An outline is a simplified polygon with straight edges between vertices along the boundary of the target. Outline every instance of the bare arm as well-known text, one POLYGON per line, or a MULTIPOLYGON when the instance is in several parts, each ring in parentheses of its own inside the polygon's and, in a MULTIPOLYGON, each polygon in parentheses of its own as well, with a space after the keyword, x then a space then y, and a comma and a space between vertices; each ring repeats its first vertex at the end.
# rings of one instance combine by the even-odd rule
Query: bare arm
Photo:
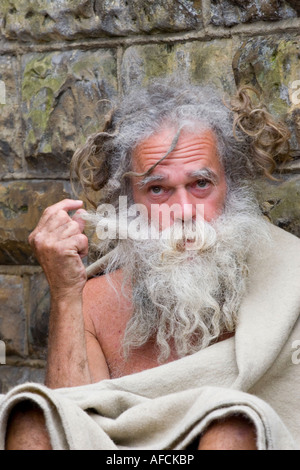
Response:
POLYGON ((100 319, 106 313, 101 302, 97 301, 99 294, 102 300, 107 296, 106 290, 102 291, 99 287, 99 283, 97 283, 96 279, 90 279, 85 285, 83 292, 83 312, 86 346, 91 382, 97 382, 104 379, 109 379, 110 375, 107 361, 98 339, 95 326, 93 320, 95 314, 100 319))
MULTIPOLYGON (((93 381, 90 371, 89 366, 83 309, 82 294, 86 281, 86 274, 82 259, 87 253, 88 247, 87 237, 82 233, 84 224, 80 217, 80 211, 76 212, 73 218, 68 215, 68 211, 81 209, 82 201, 75 201, 66 199, 46 209, 38 225, 29 237, 29 241, 46 275, 50 287, 51 299, 51 306, 49 326, 48 358, 47 362, 46 385, 52 388, 75 386, 88 384, 93 381)), ((101 349, 98 343, 99 354, 101 355, 101 349)))
MULTIPOLYGON (((45 273, 50 287, 51 299, 46 386, 54 388, 83 385, 109 377, 106 361, 95 335, 92 322, 89 317, 88 303, 83 315, 83 290, 86 283, 86 273, 81 258, 87 254, 88 246, 88 240, 82 233, 84 224, 80 218, 81 201, 64 200, 46 209, 35 230, 30 234, 29 241, 45 273), (72 210, 78 210, 72 219, 67 213, 72 210)), ((34 406, 29 402, 22 402, 13 409, 8 421, 6 437, 6 449, 16 450, 35 449, 51 449, 51 442, 45 425, 45 421, 42 411, 34 406)), ((88 291, 87 300, 90 295, 88 291)))
POLYGON ((45 384, 51 388, 69 387, 88 384, 91 383, 91 376, 89 371, 82 313, 82 299, 73 298, 75 299, 65 299, 61 301, 53 300, 50 315, 48 351, 46 377, 45 384))

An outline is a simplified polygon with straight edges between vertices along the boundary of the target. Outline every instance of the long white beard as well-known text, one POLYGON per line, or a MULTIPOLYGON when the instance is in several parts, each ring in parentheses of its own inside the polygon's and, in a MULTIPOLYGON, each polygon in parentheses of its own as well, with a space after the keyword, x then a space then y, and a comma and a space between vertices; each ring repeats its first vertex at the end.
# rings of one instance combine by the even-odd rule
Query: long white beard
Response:
POLYGON ((131 350, 142 346, 154 338, 158 347, 160 363, 166 361, 171 353, 171 345, 179 358, 194 353, 216 341, 223 332, 234 332, 238 321, 239 309, 247 287, 248 261, 249 253, 262 247, 264 241, 268 241, 268 229, 267 224, 258 213, 256 205, 242 194, 231 194, 224 213, 212 223, 202 221, 196 226, 186 226, 184 237, 180 239, 176 236, 183 226, 175 224, 169 229, 168 237, 159 239, 135 240, 129 239, 119 240, 115 256, 107 270, 108 273, 118 267, 122 267, 125 285, 130 285, 132 289, 133 314, 127 325, 123 341, 124 356, 128 358, 131 350), (193 245, 187 241, 193 239, 193 245))

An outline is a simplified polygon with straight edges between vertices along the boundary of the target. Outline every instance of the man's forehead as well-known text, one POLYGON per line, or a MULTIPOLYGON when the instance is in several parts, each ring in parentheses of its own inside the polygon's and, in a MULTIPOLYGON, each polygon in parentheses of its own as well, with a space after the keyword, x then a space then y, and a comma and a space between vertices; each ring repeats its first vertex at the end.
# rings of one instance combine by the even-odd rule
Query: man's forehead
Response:
POLYGON ((134 171, 141 172, 147 171, 168 153, 167 157, 159 163, 159 166, 170 165, 178 163, 191 163, 203 160, 205 164, 211 160, 215 160, 217 155, 217 149, 216 138, 212 130, 207 129, 196 131, 191 131, 184 129, 180 132, 174 149, 170 153, 170 149, 176 135, 176 129, 165 128, 142 141, 136 148, 133 154, 133 161, 134 171))

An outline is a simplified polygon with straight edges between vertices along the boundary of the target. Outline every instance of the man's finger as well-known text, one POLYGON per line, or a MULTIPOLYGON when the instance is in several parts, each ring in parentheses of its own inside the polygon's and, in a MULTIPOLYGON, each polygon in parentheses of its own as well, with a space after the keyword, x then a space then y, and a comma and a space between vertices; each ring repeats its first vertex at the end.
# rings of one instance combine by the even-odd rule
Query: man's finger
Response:
POLYGON ((81 215, 86 213, 87 212, 83 209, 78 209, 74 215, 73 214, 72 220, 77 222, 79 226, 80 231, 83 232, 85 225, 86 221, 81 218, 81 215))
POLYGON ((59 240, 59 239, 63 240, 68 238, 74 235, 82 233, 80 226, 78 222, 69 218, 68 222, 64 224, 58 226, 54 231, 49 233, 50 236, 50 234, 54 237, 59 240))
POLYGON ((53 205, 46 208, 42 216, 38 225, 39 227, 43 227, 51 217, 55 216, 58 212, 62 210, 66 212, 71 211, 77 210, 82 207, 83 203, 83 201, 79 200, 65 199, 53 205))
POLYGON ((88 238, 83 234, 77 234, 75 235, 74 235, 68 239, 68 246, 65 245, 67 249, 68 250, 75 251, 82 257, 87 255, 88 253, 88 238))

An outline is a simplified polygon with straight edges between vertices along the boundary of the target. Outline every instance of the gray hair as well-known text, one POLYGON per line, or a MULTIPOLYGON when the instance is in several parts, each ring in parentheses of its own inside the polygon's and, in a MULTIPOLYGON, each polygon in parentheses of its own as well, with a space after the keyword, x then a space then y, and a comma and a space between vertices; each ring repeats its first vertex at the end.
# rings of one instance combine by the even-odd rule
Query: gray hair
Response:
POLYGON ((84 147, 75 152, 71 165, 71 174, 76 174, 90 201, 90 190, 98 192, 97 205, 102 199, 116 204, 119 196, 130 195, 129 179, 123 176, 132 170, 132 152, 139 143, 157 132, 167 123, 178 131, 184 128, 191 129, 197 124, 212 131, 216 137, 219 156, 223 164, 229 187, 239 187, 263 172, 269 177, 278 162, 284 159, 288 152, 289 132, 284 124, 274 121, 272 117, 261 104, 255 106, 250 99, 246 89, 240 89, 235 97, 226 105, 214 88, 197 86, 171 78, 152 81, 146 88, 135 87, 114 107, 108 117, 104 130, 89 137, 84 147))

